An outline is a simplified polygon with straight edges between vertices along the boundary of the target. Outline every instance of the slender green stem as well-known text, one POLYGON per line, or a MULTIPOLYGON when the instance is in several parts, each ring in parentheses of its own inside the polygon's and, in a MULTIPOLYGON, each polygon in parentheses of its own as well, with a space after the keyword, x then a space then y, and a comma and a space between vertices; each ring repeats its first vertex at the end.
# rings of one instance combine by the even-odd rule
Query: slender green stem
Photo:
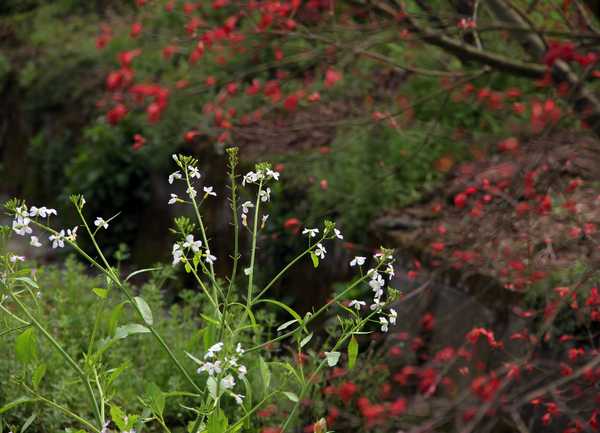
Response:
POLYGON ((90 422, 71 411, 67 408, 51 400, 50 400, 23 384, 23 385, 28 392, 35 396, 35 398, 41 401, 54 408, 59 410, 80 423, 84 425, 96 433, 101 433, 101 430, 99 429, 90 422))
POLYGON ((261 199, 260 199, 263 183, 262 179, 259 184, 256 201, 254 216, 252 236, 252 243, 250 261, 250 273, 248 277, 247 300, 247 306, 249 309, 252 304, 252 295, 253 285, 254 269, 256 250, 257 235, 258 229, 258 221, 261 199))
POLYGON ((46 338, 50 342, 66 361, 75 371, 77 373, 84 384, 89 398, 93 404, 95 414, 100 426, 102 426, 104 422, 99 406, 87 376, 83 370, 77 363, 63 348, 58 342, 44 327, 33 315, 25 305, 15 296, 11 293, 10 295, 12 300, 20 307, 31 322, 46 338))

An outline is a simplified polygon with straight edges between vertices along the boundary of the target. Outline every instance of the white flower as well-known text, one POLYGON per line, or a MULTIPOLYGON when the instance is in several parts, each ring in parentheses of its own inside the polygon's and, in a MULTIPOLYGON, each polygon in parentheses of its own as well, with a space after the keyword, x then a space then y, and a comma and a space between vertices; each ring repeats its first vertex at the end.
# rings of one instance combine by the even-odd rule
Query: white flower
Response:
POLYGON ((246 214, 242 214, 241 216, 242 224, 243 226, 247 227, 247 216, 246 214))
POLYGON ((190 176, 191 177, 200 179, 201 175, 199 171, 196 167, 192 166, 189 166, 188 169, 190 176))
POLYGON ((238 405, 242 405, 244 396, 240 394, 236 394, 232 393, 232 396, 235 400, 238 405))
POLYGON ((397 314, 396 310, 392 308, 391 308, 389 312, 389 320, 390 324, 394 325, 396 324, 397 314))
POLYGON ((30 245, 34 247, 41 247, 42 245, 37 236, 31 236, 30 245))
POLYGON ((247 182, 248 184, 256 182, 259 178, 259 176, 255 173, 251 171, 244 175, 242 181, 242 185, 245 186, 247 182))
POLYGON ((24 219, 22 218, 27 218, 29 215, 29 213, 26 206, 24 205, 20 206, 15 209, 15 216, 24 219))
POLYGON ((277 181, 279 180, 280 173, 276 171, 269 169, 266 170, 266 175, 271 178, 277 181))
POLYGON ((81 195, 80 202, 80 208, 83 208, 85 206, 86 202, 85 198, 82 196, 81 195))
POLYGON ((210 264, 213 264, 217 259, 213 254, 212 256, 209 249, 207 249, 206 252, 206 256, 205 261, 210 264))
POLYGON ((190 234, 185 237, 185 242, 183 243, 183 247, 186 248, 190 248, 195 252, 199 252, 202 245, 202 241, 199 240, 195 241, 193 236, 194 235, 190 234))
POLYGON ((197 370, 198 375, 204 371, 206 371, 210 376, 214 376, 216 374, 220 374, 222 370, 221 363, 220 361, 215 361, 214 363, 210 362, 206 362, 201 365, 197 370))
POLYGON ((168 202, 169 205, 176 203, 179 199, 177 195, 173 193, 170 194, 171 197, 168 202))
POLYGON ((247 369, 244 365, 240 365, 238 368, 238 374, 241 379, 243 379, 247 373, 247 369))
POLYGON ((242 347, 241 343, 238 342, 235 349, 237 354, 241 356, 245 353, 245 351, 242 347))
POLYGON ((360 266, 364 265, 365 261, 366 261, 366 257, 361 256, 357 256, 350 262, 350 266, 353 267, 357 265, 360 266))
POLYGON ((325 248, 321 243, 317 243, 315 251, 314 250, 315 255, 323 259, 325 258, 326 249, 325 248))
POLYGON ((247 277, 248 276, 251 274, 252 270, 252 268, 250 267, 244 269, 244 273, 247 277))
POLYGON ((173 184, 174 180, 177 179, 182 179, 182 175, 180 171, 176 171, 172 173, 171 173, 168 178, 168 182, 169 184, 173 184))
POLYGON ((180 262, 182 261, 183 252, 179 244, 175 243, 173 246, 172 251, 173 260, 172 265, 174 266, 180 262))
POLYGON ((60 232, 55 235, 50 235, 49 239, 52 243, 52 248, 56 248, 58 247, 63 248, 64 246, 65 232, 66 231, 62 230, 60 232))
POLYGON ((29 226, 30 220, 28 217, 24 217, 18 216, 15 221, 13 219, 12 228, 18 235, 23 236, 27 235, 32 233, 32 229, 29 226))
POLYGON ((379 321, 381 325, 381 332, 388 332, 388 321, 385 317, 381 316, 379 317, 379 321))
POLYGON ((374 300, 374 303, 370 305, 370 310, 372 310, 373 311, 382 309, 385 305, 385 303, 380 301, 380 299, 376 297, 374 300))
POLYGON ((343 239, 343 234, 342 236, 341 231, 336 228, 334 228, 334 233, 335 237, 339 239, 343 239))
POLYGON ((259 195, 262 202, 266 202, 270 200, 270 197, 271 189, 267 187, 266 189, 260 191, 259 195))
POLYGON ((267 220, 268 220, 269 216, 270 215, 266 214, 262 216, 261 221, 261 229, 264 228, 265 225, 267 220))
POLYGON ((315 236, 319 233, 319 229, 313 228, 315 229, 311 229, 305 228, 302 232, 302 234, 308 234, 308 237, 310 238, 317 237, 315 236))
POLYGON ((11 253, 9 260, 11 261, 9 262, 16 263, 17 261, 21 261, 21 262, 25 261, 25 257, 23 256, 19 256, 12 254, 11 253))
POLYGON ((353 306, 356 310, 360 310, 362 306, 366 306, 366 302, 357 300, 353 300, 349 303, 349 307, 352 308, 353 306))
POLYGON ((383 279, 379 273, 375 272, 373 275, 372 279, 370 280, 369 285, 373 290, 373 291, 377 292, 381 291, 381 290, 385 283, 384 279, 383 279))
POLYGON ((109 223, 100 217, 97 217, 95 221, 94 220, 94 225, 98 227, 103 227, 101 228, 108 229, 109 223))
POLYGON ((395 273, 393 266, 390 264, 388 264, 385 271, 388 275, 389 280, 390 280, 394 277, 395 273))
POLYGON ((203 190, 204 191, 206 195, 216 196, 217 195, 214 191, 213 193, 213 187, 204 187, 203 190))
POLYGON ((194 187, 190 186, 191 187, 188 187, 186 191, 190 198, 193 199, 197 196, 197 192, 194 187))
POLYGON ((32 206, 29 211, 29 216, 33 217, 38 216, 45 218, 50 215, 52 214, 57 215, 57 211, 54 209, 44 207, 38 208, 34 206, 32 206))
POLYGON ((179 163, 179 160, 177 155, 176 154, 172 154, 172 156, 173 160, 177 163, 179 163))
POLYGON ((224 346, 224 342, 218 342, 209 348, 207 352, 204 357, 204 359, 208 359, 214 357, 214 355, 222 350, 224 346))
POLYGON ((220 384, 221 388, 226 390, 229 389, 233 388, 235 385, 235 381, 232 375, 230 374, 221 379, 220 384))
POLYGON ((67 232, 67 236, 66 234, 65 239, 69 241, 74 242, 76 241, 77 235, 78 226, 77 226, 72 229, 68 229, 67 232))
POLYGON ((254 207, 254 205, 251 201, 247 201, 243 203, 242 204, 242 212, 243 214, 247 214, 249 211, 249 209, 254 207))

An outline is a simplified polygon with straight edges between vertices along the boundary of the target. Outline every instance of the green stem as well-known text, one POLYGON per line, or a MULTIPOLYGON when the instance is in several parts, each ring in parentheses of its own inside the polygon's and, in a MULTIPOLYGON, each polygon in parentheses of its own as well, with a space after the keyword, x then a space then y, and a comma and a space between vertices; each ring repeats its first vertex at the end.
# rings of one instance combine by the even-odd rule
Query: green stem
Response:
POLYGON ((252 238, 252 242, 250 262, 250 273, 248 278, 247 299, 247 307, 250 308, 252 301, 253 278, 254 274, 254 267, 256 251, 256 247, 258 226, 258 221, 260 205, 261 200, 260 197, 262 189, 263 181, 261 180, 259 184, 254 215, 252 238))
POLYGON ((71 411, 67 408, 51 400, 50 400, 39 394, 30 388, 23 384, 27 391, 36 397, 36 399, 40 400, 48 405, 53 407, 59 410, 64 413, 68 416, 76 420, 90 429, 96 433, 101 433, 101 430, 96 427, 90 422, 79 416, 71 411))
POLYGON ((13 301, 20 307, 31 322, 48 340, 65 360, 75 371, 83 382, 84 384, 89 398, 93 404, 95 414, 100 426, 103 426, 104 421, 95 396, 90 383, 85 373, 77 363, 63 348, 58 342, 43 326, 33 315, 23 303, 15 296, 11 293, 10 295, 13 301))

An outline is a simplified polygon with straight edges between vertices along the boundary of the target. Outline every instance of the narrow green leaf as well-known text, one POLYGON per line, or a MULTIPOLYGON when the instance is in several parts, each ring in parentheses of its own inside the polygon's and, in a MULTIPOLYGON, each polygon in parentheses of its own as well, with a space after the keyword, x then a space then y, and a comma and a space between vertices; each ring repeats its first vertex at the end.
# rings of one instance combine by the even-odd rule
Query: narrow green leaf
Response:
POLYGON ((303 338, 300 342, 300 346, 301 348, 305 346, 305 345, 309 343, 313 336, 313 335, 312 331, 310 334, 303 338))
POLYGON ((319 265, 319 259, 317 255, 313 252, 311 252, 310 255, 314 268, 317 268, 319 265))
POLYGON ((266 395, 270 385, 271 375, 268 365, 262 356, 260 356, 259 359, 259 367, 263 384, 263 390, 266 395))
POLYGON ((27 418, 20 431, 22 433, 23 433, 30 427, 37 417, 37 413, 33 413, 30 417, 27 418))
POLYGON ((355 365, 358 354, 358 343, 355 337, 353 335, 348 345, 348 369, 352 369, 355 365))
POLYGON ((38 388, 41 381, 45 375, 47 369, 45 364, 43 363, 37 366, 32 375, 32 384, 34 389, 38 388))
POLYGON ((102 299, 106 299, 108 294, 108 290, 107 289, 99 288, 93 288, 92 290, 98 297, 102 299))
POLYGON ((279 331, 283 330, 287 328, 291 325, 297 322, 297 320, 295 319, 284 323, 277 328, 277 331, 279 331))
POLYGON ((125 338, 130 335, 144 333, 149 333, 150 331, 148 328, 140 324, 130 323, 131 324, 124 325, 117 328, 115 334, 115 339, 121 339, 125 338))
POLYGON ((154 268, 147 268, 135 271, 129 274, 125 279, 125 281, 127 281, 131 278, 137 275, 148 272, 160 270, 162 268, 160 267, 156 267, 154 268))
POLYGON ((39 289, 39 287, 37 283, 35 281, 28 277, 15 277, 14 280, 17 281, 25 283, 27 285, 31 286, 32 288, 39 289))
POLYGON ((149 306, 145 300, 141 297, 135 297, 134 299, 141 313, 144 320, 147 325, 152 326, 153 322, 153 317, 152 312, 149 306))
POLYGON ((291 392, 283 392, 284 395, 291 401, 297 403, 299 400, 298 396, 295 393, 291 392))
POLYGON ((25 396, 22 396, 1 407, 0 408, 0 414, 4 413, 22 404, 31 403, 37 401, 37 399, 33 399, 25 396))

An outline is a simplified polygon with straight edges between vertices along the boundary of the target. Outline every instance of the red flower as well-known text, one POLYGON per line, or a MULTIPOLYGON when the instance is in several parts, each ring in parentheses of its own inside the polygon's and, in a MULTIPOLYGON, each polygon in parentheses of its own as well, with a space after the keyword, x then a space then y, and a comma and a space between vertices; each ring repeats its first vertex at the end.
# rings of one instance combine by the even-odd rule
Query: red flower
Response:
POLYGON ((342 74, 331 67, 327 69, 325 76, 325 80, 324 82, 326 87, 331 87, 337 83, 342 78, 342 74))
POLYGON ((118 123, 127 115, 128 111, 126 107, 122 104, 118 104, 118 105, 108 112, 106 116, 107 121, 112 125, 116 125, 118 123))
POLYGON ((284 223, 283 225, 284 229, 285 229, 291 232, 296 235, 299 231, 301 223, 299 219, 295 218, 291 217, 293 218, 288 218, 284 223))
POLYGON ((135 134, 134 137, 134 145, 133 143, 132 148, 135 152, 136 151, 140 150, 143 147, 146 142, 146 140, 143 136, 139 134, 135 134))
POLYGON ((466 204, 467 200, 467 196, 466 194, 461 192, 461 193, 456 194, 453 201, 455 206, 460 209, 464 208, 466 204))
POLYGON ((407 402, 405 398, 398 398, 397 400, 392 403, 388 406, 389 413, 393 416, 398 416, 405 412, 407 408, 407 402))

